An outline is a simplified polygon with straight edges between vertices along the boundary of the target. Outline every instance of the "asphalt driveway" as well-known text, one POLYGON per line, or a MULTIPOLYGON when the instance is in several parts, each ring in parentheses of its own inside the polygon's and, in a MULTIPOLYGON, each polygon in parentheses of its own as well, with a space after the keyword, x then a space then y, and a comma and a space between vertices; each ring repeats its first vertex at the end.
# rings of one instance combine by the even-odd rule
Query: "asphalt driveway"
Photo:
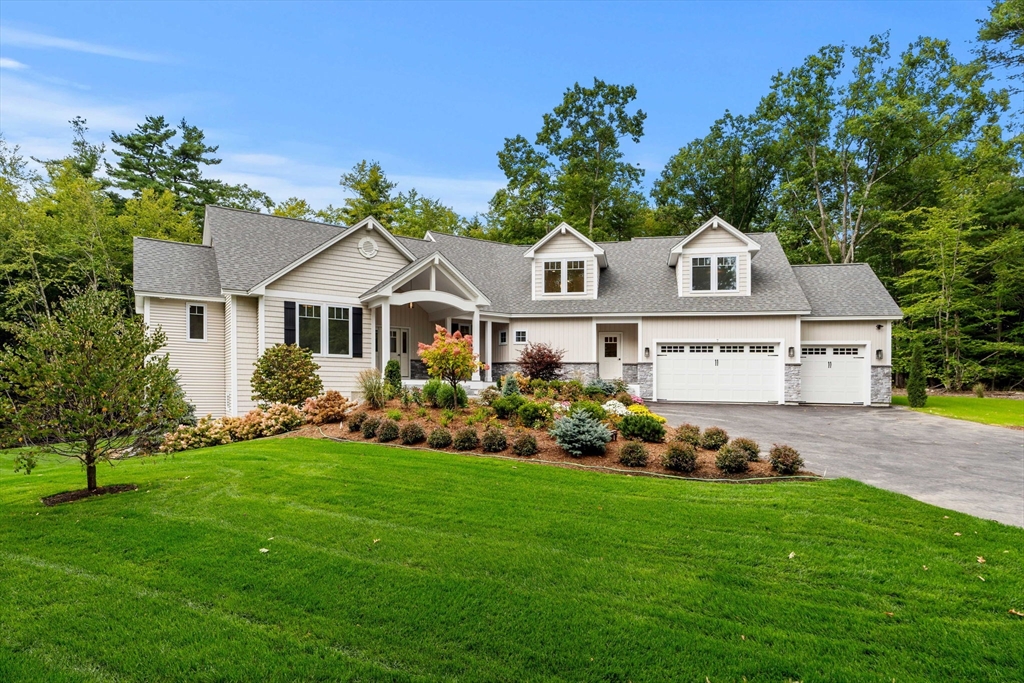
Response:
POLYGON ((650 406, 674 425, 689 421, 702 427, 717 425, 727 430, 730 435, 754 438, 766 451, 772 443, 787 443, 802 453, 807 468, 830 478, 845 477, 910 496, 928 503, 1024 528, 1024 432, 919 413, 900 408, 866 408, 862 407, 695 404, 660 403, 650 406))

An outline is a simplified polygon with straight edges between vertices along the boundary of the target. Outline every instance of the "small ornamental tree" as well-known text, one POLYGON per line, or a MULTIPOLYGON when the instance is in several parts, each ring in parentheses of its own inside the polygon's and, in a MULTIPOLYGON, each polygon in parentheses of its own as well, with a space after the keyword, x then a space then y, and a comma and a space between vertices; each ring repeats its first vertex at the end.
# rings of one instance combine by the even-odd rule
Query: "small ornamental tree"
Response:
POLYGON ((480 362, 477 355, 473 352, 473 340, 471 335, 464 336, 458 331, 451 333, 442 326, 437 326, 433 344, 428 345, 421 342, 418 346, 418 355, 424 363, 430 377, 438 379, 451 385, 454 395, 458 395, 458 386, 460 382, 470 380, 475 370, 486 370, 488 366, 480 362))
POLYGON ((251 377, 252 399, 264 404, 283 403, 295 406, 301 406, 306 399, 318 396, 324 387, 317 372, 321 367, 314 362, 310 350, 294 345, 278 344, 266 350, 254 364, 255 369, 251 377))
POLYGON ((913 343, 910 371, 907 386, 908 404, 912 407, 916 408, 925 407, 927 400, 926 381, 923 356, 923 344, 918 340, 913 343))
POLYGON ((531 380, 538 379, 548 381, 557 379, 560 375, 562 368, 562 361, 564 354, 564 350, 554 348, 549 345, 541 343, 529 343, 521 352, 518 360, 518 364, 524 374, 531 380))
POLYGON ((2 425, 1 441, 30 447, 18 459, 17 468, 30 472, 40 452, 78 459, 86 469, 88 491, 97 490, 96 466, 118 452, 153 442, 178 425, 189 409, 165 354, 157 354, 167 341, 161 329, 149 333, 140 317, 127 315, 121 297, 115 293, 89 290, 63 302, 52 318, 41 314, 29 324, 8 325, 15 341, 0 354, 0 407, 9 412, 2 425))

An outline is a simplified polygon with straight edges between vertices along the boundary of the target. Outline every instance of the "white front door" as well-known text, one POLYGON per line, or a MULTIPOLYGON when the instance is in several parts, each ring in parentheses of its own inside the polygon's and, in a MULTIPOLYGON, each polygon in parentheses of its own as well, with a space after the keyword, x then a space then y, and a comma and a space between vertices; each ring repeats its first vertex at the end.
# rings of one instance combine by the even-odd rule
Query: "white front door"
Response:
POLYGON ((781 365, 778 346, 774 343, 663 343, 658 345, 655 367, 656 400, 699 402, 775 403, 779 401, 781 365))
POLYGON ((618 333, 602 333, 598 335, 599 341, 599 376, 604 379, 622 379, 622 335, 618 333))
POLYGON ((801 403, 864 404, 867 390, 867 378, 868 364, 864 346, 803 345, 801 355, 801 403))
POLYGON ((407 328, 392 328, 390 331, 390 353, 389 358, 399 361, 401 369, 401 376, 408 378, 410 373, 409 366, 410 340, 410 330, 407 328))

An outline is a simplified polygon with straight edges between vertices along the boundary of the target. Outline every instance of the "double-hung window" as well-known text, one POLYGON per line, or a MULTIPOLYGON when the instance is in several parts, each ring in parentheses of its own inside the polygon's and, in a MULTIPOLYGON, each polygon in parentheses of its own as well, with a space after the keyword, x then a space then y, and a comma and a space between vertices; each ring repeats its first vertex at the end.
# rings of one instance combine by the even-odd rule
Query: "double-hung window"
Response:
POLYGON ((516 344, 525 344, 527 341, 527 334, 526 330, 514 330, 514 340, 516 344))
POLYGON ((351 354, 351 311, 350 307, 324 306, 317 304, 300 304, 298 306, 298 345, 309 350, 313 354, 347 356, 351 354))
POLYGON ((545 294, 585 293, 585 281, 586 265, 584 260, 567 260, 565 261, 545 261, 543 265, 543 290, 545 294))
POLYGON ((691 258, 691 291, 718 291, 725 292, 737 290, 737 256, 704 256, 691 258))
POLYGON ((507 345, 508 338, 508 334, 507 330, 501 330, 498 334, 498 341, 499 345, 507 345))
POLYGON ((202 304, 187 304, 187 339, 190 341, 206 341, 206 306, 202 304))

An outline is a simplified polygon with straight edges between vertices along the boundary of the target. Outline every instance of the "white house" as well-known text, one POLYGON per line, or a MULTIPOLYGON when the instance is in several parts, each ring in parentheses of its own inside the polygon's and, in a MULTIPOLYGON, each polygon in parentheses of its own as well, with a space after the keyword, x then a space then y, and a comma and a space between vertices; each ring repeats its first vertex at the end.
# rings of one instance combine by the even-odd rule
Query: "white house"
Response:
POLYGON ((257 356, 273 344, 296 343, 312 350, 325 386, 353 396, 359 371, 397 359, 406 379, 425 379, 425 371, 416 354, 417 342, 431 342, 435 324, 472 334, 483 361, 491 365, 481 382, 511 371, 527 342, 542 342, 564 350, 565 370, 589 377, 622 378, 654 401, 889 405, 891 382, 891 325, 902 313, 867 264, 791 266, 774 233, 744 234, 716 216, 686 237, 637 238, 627 242, 595 243, 565 223, 528 247, 428 232, 424 240, 393 236, 371 217, 349 228, 208 206, 202 245, 135 238, 134 280, 136 304, 148 325, 162 327, 167 337, 166 350, 188 396, 200 414, 242 414, 253 407, 249 380, 257 356), (388 353, 381 359, 380 339, 388 353))

